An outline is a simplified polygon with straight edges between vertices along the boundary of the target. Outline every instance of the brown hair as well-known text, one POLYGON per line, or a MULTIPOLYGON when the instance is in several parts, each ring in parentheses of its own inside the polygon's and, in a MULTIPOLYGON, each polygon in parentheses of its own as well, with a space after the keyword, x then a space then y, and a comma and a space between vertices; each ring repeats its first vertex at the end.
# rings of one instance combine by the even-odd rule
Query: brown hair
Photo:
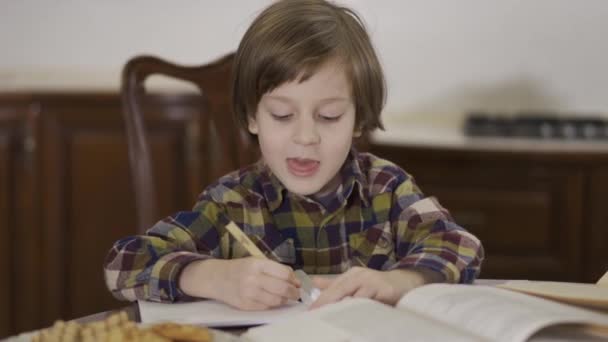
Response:
POLYGON ((322 0, 282 0, 271 5, 257 16, 242 39, 235 56, 233 75, 233 109, 237 122, 246 129, 249 116, 254 116, 262 96, 284 83, 292 81, 299 77, 300 82, 307 80, 324 63, 333 58, 337 58, 344 66, 348 78, 352 86, 351 95, 354 101, 356 112, 356 129, 366 132, 378 128, 384 129, 379 117, 385 102, 385 82, 384 75, 368 34, 360 17, 353 10, 322 0))

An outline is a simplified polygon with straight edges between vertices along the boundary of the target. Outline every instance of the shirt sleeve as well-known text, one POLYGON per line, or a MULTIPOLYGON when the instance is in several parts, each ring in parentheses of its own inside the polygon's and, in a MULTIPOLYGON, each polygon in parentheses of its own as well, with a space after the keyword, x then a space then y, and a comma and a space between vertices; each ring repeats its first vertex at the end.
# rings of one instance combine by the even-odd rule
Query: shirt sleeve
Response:
POLYGON ((212 258, 218 258, 222 256, 218 226, 225 226, 223 211, 220 205, 204 194, 192 211, 179 212, 158 222, 143 235, 127 237, 116 242, 107 255, 104 265, 105 280, 108 288, 115 297, 122 300, 147 300, 161 302, 187 301, 192 299, 183 293, 178 286, 179 275, 185 266, 194 261, 212 258))
POLYGON ((484 251, 479 239, 455 223, 446 209, 442 207, 434 197, 424 197, 410 176, 395 189, 391 211, 391 216, 393 224, 393 232, 396 238, 395 252, 398 260, 392 268, 404 268, 421 267, 430 269, 443 275, 446 282, 455 283, 473 283, 480 271, 480 267, 484 257, 484 251))

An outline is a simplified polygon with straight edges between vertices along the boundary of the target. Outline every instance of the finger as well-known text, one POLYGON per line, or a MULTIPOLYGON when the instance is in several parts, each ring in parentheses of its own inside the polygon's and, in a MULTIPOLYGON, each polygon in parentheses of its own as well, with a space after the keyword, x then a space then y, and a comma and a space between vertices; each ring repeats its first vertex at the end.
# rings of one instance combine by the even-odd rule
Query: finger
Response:
POLYGON ((264 309, 276 307, 281 306, 287 303, 288 299, 279 295, 273 294, 269 292, 262 289, 259 289, 255 295, 250 299, 264 306, 264 309))
POLYGON ((360 284, 361 278, 365 278, 365 276, 361 274, 367 271, 367 270, 363 268, 359 267, 354 267, 341 274, 335 278, 331 279, 331 284, 328 285, 332 287, 339 286, 344 286, 343 284, 351 283, 355 282, 360 284))
POLYGON ((262 304, 250 299, 242 298, 238 299, 234 298, 231 300, 226 301, 227 304, 233 307, 241 310, 252 311, 258 311, 267 309, 268 307, 262 304))
POLYGON ((344 279, 348 276, 348 271, 342 274, 335 278, 326 278, 318 276, 312 277, 313 284, 322 291, 317 298, 311 305, 309 309, 313 309, 329 303, 334 296, 333 292, 342 284, 344 279))
POLYGON ((283 297, 287 299, 297 300, 299 297, 299 292, 297 288, 290 282, 275 278, 271 276, 266 276, 261 280, 262 284, 262 288, 269 293, 283 297))
POLYGON ((369 287, 363 286, 361 286, 353 295, 353 297, 360 298, 368 298, 373 299, 377 296, 377 291, 374 289, 369 287))
POLYGON ((359 289, 360 285, 359 281, 354 281, 350 282, 336 283, 321 292, 321 294, 317 300, 311 305, 310 309, 314 309, 331 303, 334 303, 344 298, 344 297, 351 296, 359 289))
MULTIPOLYGON (((270 292, 264 288, 273 283, 284 284, 288 287, 293 287, 294 299, 298 299, 297 290, 289 282, 275 278, 262 272, 262 268, 265 262, 260 260, 252 260, 248 271, 253 271, 239 282, 239 289, 240 295, 238 296, 239 300, 236 306, 247 310, 263 310, 285 304, 290 299, 270 292), (251 303, 257 303, 255 305, 251 303)), ((281 291, 277 285, 270 285, 270 286, 278 289, 275 291, 281 291)))
POLYGON ((292 269, 287 266, 271 260, 264 260, 261 266, 262 268, 262 272, 275 278, 290 282, 296 287, 300 287, 301 285, 299 281, 295 276, 292 269))
POLYGON ((259 311, 266 310, 270 307, 262 303, 258 302, 254 300, 246 300, 239 303, 241 305, 235 306, 239 309, 247 311, 259 311))
POLYGON ((250 299, 245 302, 242 308, 240 308, 240 309, 248 311, 260 311, 267 310, 271 307, 270 306, 258 301, 254 299, 250 299))
POLYGON ((320 289, 325 289, 329 287, 333 283, 335 279, 331 279, 324 277, 315 276, 311 277, 311 279, 312 281, 314 286, 320 289))
POLYGON ((353 267, 346 272, 337 277, 338 278, 330 279, 330 284, 321 284, 321 280, 319 285, 327 285, 317 300, 311 306, 312 309, 331 303, 336 302, 348 296, 352 296, 363 284, 367 280, 363 273, 368 271, 367 269, 359 267, 353 267))

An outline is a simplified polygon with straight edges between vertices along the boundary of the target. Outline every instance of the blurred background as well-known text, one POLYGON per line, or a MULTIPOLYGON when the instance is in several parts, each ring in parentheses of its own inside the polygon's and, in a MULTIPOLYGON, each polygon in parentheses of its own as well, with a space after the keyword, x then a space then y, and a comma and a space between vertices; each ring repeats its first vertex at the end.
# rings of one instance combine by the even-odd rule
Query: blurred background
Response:
MULTIPOLYGON (((458 222, 482 238, 488 256, 480 277, 594 282, 608 267, 608 217, 604 199, 608 189, 608 43, 608 2, 601 0, 572 1, 566 0, 506 1, 463 0, 456 2, 433 0, 342 0, 363 17, 385 70, 389 90, 384 116, 387 131, 375 133, 363 144, 367 150, 392 160, 414 175, 425 193, 437 196, 458 222)), ((105 289, 102 270, 104 255, 116 239, 136 232, 136 216, 120 97, 120 74, 127 60, 140 54, 154 55, 182 65, 203 65, 235 50, 249 23, 271 0, 184 0, 176 2, 152 0, 46 0, 0 1, 0 233, 0 337, 49 325, 57 318, 70 319, 128 305, 114 300, 105 289)), ((159 201, 158 218, 191 206, 198 192, 212 179, 204 170, 211 167, 197 148, 200 134, 189 96, 192 86, 154 76, 146 85, 156 93, 176 95, 151 109, 152 146, 159 201)))
MULTIPOLYGON (((382 1, 346 0, 341 2, 355 9, 365 20, 386 71, 390 91, 385 115, 398 117, 410 115, 446 116, 476 109, 497 111, 546 110, 564 112, 607 113, 608 101, 604 90, 608 72, 608 48, 606 43, 608 4, 601 0, 589 0, 579 4, 566 0, 514 1, 489 2, 481 0, 465 0, 451 5, 439 0, 423 1, 382 1)), ((0 60, 0 90, 61 89, 117 89, 120 71, 126 60, 137 54, 154 54, 185 64, 199 64, 235 50, 242 35, 256 14, 271 1, 266 0, 180 1, 179 5, 164 1, 150 0, 111 1, 25 0, 3 2, 0 25, 2 56, 0 60)))

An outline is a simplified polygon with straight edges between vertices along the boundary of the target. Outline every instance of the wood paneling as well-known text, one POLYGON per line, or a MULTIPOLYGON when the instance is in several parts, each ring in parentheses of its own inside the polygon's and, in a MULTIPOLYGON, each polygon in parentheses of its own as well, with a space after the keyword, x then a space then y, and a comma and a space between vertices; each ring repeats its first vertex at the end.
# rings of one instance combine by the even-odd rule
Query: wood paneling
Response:
POLYGON ((584 226, 585 206, 586 164, 574 165, 560 154, 549 160, 545 154, 538 162, 528 156, 515 153, 488 153, 472 156, 469 151, 447 150, 429 150, 418 147, 374 145, 373 152, 396 163, 412 174, 425 194, 437 197, 442 205, 450 211, 457 222, 478 236, 485 247, 486 257, 481 274, 482 278, 507 278, 573 281, 581 281, 587 278, 583 260, 584 226))
MULTIPOLYGON (((44 276, 48 281, 43 300, 43 324, 49 324, 58 317, 68 319, 110 309, 125 304, 114 300, 106 288, 101 267, 106 254, 114 242, 121 238, 136 233, 134 202, 128 164, 127 150, 119 104, 115 102, 90 108, 85 101, 73 101, 68 105, 44 106, 41 117, 40 138, 42 149, 41 172, 44 176, 41 192, 44 204, 42 212, 45 245, 43 261, 44 276)), ((188 179, 194 178, 188 166, 186 128, 193 115, 170 116, 157 110, 150 118, 151 144, 154 157, 154 169, 158 182, 160 211, 159 220, 170 213, 190 207, 194 202, 188 179)))
MULTIPOLYGON (((3 237, 0 241, 0 271, 5 276, 0 285, 0 337, 49 325, 57 319, 70 319, 126 305, 113 299, 105 287, 102 265, 106 254, 115 241, 136 232, 134 204, 120 102, 116 94, 40 94, 36 95, 0 95, 0 227, 3 237)), ((153 165, 158 187, 159 219, 174 212, 191 207, 206 181, 201 177, 199 135, 199 109, 190 96, 180 97, 150 97, 146 118, 153 156, 153 165)))
POLYGON ((37 182, 35 176, 35 145, 32 138, 35 133, 36 106, 23 98, 15 98, 8 101, 0 101, 0 229, 2 236, 0 243, 0 271, 2 275, 0 295, 0 338, 21 331, 34 329, 39 326, 40 273, 39 262, 40 238, 38 232, 38 224, 35 212, 38 208, 33 191, 37 182))
POLYGON ((608 202, 606 198, 608 193, 608 165, 604 165, 593 170, 589 179, 588 196, 589 216, 583 227, 583 234, 585 235, 584 254, 585 254, 584 265, 586 271, 584 280, 588 282, 597 282, 602 275, 608 271, 608 202))
POLYGON ((5 275, 0 283, 0 338, 7 336, 13 331, 11 331, 13 324, 11 315, 14 308, 11 299, 11 294, 13 293, 12 260, 11 255, 13 254, 11 243, 13 240, 12 234, 15 227, 15 223, 11 213, 14 212, 12 207, 13 199, 13 188, 12 188, 14 173, 13 175, 14 156, 12 152, 12 135, 0 126, 0 233, 2 237, 0 240, 0 274, 5 275))

